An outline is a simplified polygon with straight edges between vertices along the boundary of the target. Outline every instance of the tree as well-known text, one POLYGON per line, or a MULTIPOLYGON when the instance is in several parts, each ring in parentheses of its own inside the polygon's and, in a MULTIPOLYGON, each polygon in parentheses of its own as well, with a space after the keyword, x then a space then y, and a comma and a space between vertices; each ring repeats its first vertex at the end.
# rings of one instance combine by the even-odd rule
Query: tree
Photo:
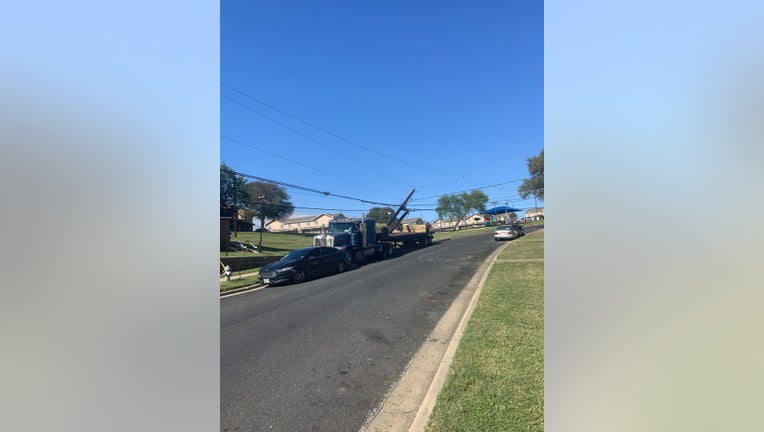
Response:
POLYGON ((373 219, 377 225, 383 224, 387 224, 390 217, 395 211, 390 207, 372 207, 368 212, 366 216, 367 219, 373 219))
POLYGON ((458 225, 465 217, 469 213, 473 210, 480 213, 485 213, 485 204, 488 200, 488 196, 481 190, 474 190, 469 193, 463 192, 458 194, 442 195, 438 200, 438 204, 436 210, 439 218, 457 219, 457 223, 454 229, 458 229, 458 225))
POLYGON ((237 227, 236 223, 238 216, 238 211, 246 206, 249 200, 249 196, 245 187, 246 181, 243 176, 237 175, 235 171, 229 167, 225 163, 221 163, 220 168, 220 205, 221 209, 232 209, 233 214, 234 232, 234 236, 237 236, 237 227))
POLYGON ((284 188, 276 184, 267 182, 257 181, 249 183, 245 186, 250 198, 248 208, 260 222, 259 248, 262 248, 262 238, 265 225, 265 219, 278 220, 286 219, 294 213, 294 205, 289 201, 290 197, 284 188))
POLYGON ((530 177, 524 180, 520 187, 518 189, 518 193, 523 199, 527 199, 529 196, 533 196, 544 202, 544 150, 542 149, 539 155, 534 157, 528 158, 527 160, 530 177))

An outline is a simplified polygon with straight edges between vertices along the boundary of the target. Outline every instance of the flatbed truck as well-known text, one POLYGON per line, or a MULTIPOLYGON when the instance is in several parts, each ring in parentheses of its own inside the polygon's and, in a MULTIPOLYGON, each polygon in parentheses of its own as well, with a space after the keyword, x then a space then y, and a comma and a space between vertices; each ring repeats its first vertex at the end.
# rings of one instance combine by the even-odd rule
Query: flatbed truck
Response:
POLYGON ((430 246, 433 241, 433 233, 429 224, 423 224, 414 228, 413 232, 394 231, 409 212, 405 206, 415 191, 413 190, 390 218, 387 225, 377 232, 375 221, 370 219, 349 219, 337 220, 329 222, 327 232, 314 236, 314 246, 332 247, 346 251, 346 264, 350 265, 361 262, 373 257, 387 258, 393 253, 394 249, 400 245, 409 246, 417 245, 422 246, 430 246))

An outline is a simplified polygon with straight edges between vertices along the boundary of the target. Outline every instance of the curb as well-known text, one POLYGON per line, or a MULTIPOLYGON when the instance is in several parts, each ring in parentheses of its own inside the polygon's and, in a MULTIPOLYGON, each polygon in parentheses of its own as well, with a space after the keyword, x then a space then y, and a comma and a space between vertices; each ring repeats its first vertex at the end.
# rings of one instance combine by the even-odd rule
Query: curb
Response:
POLYGON ((232 295, 253 290, 260 288, 264 288, 268 285, 258 283, 253 285, 247 286, 226 291, 220 293, 220 298, 223 298, 232 295))
POLYGON ((457 297, 409 363, 380 406, 371 414, 362 427, 361 431, 375 432, 388 431, 422 431, 428 421, 438 395, 442 387, 465 328, 474 309, 483 286, 499 254, 514 242, 508 242, 496 249, 481 265, 476 273, 457 297), (449 344, 442 346, 440 341, 447 340, 449 344))

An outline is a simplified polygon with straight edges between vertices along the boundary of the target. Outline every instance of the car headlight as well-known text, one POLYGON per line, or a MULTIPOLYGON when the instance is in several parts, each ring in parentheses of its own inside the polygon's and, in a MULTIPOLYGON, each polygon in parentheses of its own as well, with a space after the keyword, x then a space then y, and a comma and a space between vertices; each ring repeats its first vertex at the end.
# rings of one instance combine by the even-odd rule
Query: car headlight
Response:
POLYGON ((275 270, 278 272, 281 272, 290 271, 294 269, 294 266, 289 266, 287 267, 286 267, 279 269, 275 270))

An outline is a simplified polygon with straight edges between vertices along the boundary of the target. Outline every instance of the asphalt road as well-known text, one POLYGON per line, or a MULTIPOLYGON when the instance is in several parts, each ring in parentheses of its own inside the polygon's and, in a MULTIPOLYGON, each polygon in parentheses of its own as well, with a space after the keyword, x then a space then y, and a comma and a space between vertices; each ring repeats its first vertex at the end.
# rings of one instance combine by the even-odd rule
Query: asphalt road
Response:
POLYGON ((368 416, 380 403, 453 300, 481 264, 500 243, 494 241, 490 233, 444 241, 425 248, 398 252, 388 260, 369 263, 347 272, 294 285, 271 287, 255 292, 221 299, 221 431, 358 431, 368 416))

